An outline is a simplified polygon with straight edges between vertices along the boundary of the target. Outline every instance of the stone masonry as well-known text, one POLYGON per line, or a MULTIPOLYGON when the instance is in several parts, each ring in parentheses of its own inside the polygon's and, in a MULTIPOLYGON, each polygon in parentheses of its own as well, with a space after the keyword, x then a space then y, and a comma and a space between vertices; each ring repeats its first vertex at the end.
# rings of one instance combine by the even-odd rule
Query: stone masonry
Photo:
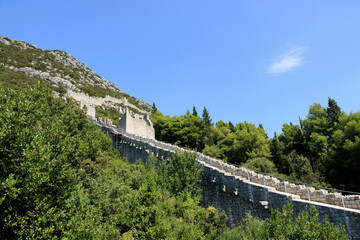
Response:
POLYGON ((130 113, 127 107, 124 114, 122 117, 119 121, 119 131, 122 133, 127 133, 132 134, 146 138, 151 139, 155 139, 155 131, 147 113, 145 113, 143 117, 133 116, 132 117, 130 113))

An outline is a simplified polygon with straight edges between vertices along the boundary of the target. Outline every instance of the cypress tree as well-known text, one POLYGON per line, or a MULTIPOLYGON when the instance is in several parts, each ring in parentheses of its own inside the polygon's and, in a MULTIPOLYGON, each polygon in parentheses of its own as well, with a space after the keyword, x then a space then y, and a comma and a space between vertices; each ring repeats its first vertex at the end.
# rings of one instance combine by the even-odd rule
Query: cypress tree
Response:
POLYGON ((156 113, 158 110, 155 104, 155 102, 153 102, 152 111, 152 113, 156 113))
POLYGON ((332 136, 335 130, 335 124, 339 122, 339 118, 341 114, 341 109, 337 104, 337 103, 334 99, 328 98, 328 106, 326 110, 327 129, 325 130, 328 140, 327 152, 333 143, 332 136))

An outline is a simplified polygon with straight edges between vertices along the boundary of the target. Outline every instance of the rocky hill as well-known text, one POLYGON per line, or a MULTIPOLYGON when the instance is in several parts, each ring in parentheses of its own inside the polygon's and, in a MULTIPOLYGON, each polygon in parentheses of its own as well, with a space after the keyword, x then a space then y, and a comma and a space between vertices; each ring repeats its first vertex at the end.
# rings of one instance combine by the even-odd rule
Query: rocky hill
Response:
POLYGON ((49 82, 52 86, 55 93, 71 97, 87 106, 89 115, 94 115, 96 110, 96 117, 103 117, 117 120, 121 111, 124 107, 128 107, 131 113, 136 114, 141 114, 151 111, 152 107, 143 101, 123 92, 112 83, 102 78, 84 64, 78 61, 67 52, 56 50, 43 50, 34 45, 0 36, 0 64, 6 64, 4 75, 4 83, 19 88, 25 87, 28 84, 36 84, 39 79, 49 82))

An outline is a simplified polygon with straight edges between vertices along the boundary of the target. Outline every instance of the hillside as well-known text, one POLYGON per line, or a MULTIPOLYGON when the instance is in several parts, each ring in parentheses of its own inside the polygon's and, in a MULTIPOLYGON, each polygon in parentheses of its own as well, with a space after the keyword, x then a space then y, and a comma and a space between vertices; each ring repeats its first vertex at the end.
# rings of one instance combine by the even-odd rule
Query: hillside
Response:
POLYGON ((112 83, 102 78, 84 64, 80 62, 68 53, 57 50, 44 50, 25 42, 13 40, 0 35, 0 64, 6 64, 6 70, 3 77, 5 84, 20 88, 27 84, 35 84, 41 79, 51 84, 54 91, 61 95, 66 95, 80 101, 89 108, 97 111, 96 117, 100 116, 117 120, 119 116, 118 112, 120 108, 128 107, 133 114, 141 114, 151 111, 152 107, 143 101, 132 96, 122 91, 112 83))
MULTIPOLYGON (((202 171, 196 161, 195 155, 177 154, 170 159, 158 159, 152 154, 145 165, 140 161, 131 165, 115 151, 110 138, 87 119, 85 114, 73 99, 94 105, 103 115, 112 114, 118 116, 119 107, 129 107, 134 113, 152 110, 149 105, 123 92, 65 52, 43 50, 23 42, 15 41, 2 37, 0 41, 0 230, 0 239, 107 239, 347 239, 346 233, 343 227, 338 228, 327 221, 320 225, 315 207, 294 217, 291 203, 284 207, 282 212, 274 211, 269 219, 263 220, 247 215, 242 224, 230 231, 226 226, 226 215, 217 211, 214 207, 203 208, 199 206, 202 197, 199 185, 202 178, 202 171), (65 94, 68 98, 64 101, 65 94)), ((203 119, 189 112, 183 116, 170 118, 154 110, 153 119, 163 139, 165 137, 191 148, 203 137, 205 144, 212 141, 215 151, 221 139, 214 138, 217 131, 212 125, 210 117, 203 114, 203 119)), ((263 130, 257 131, 248 124, 229 125, 220 122, 216 127, 222 127, 225 133, 231 134, 256 132, 255 136, 265 134, 263 130)), ((234 143, 227 141, 227 147, 234 143)), ((220 148, 218 152, 227 153, 220 148)))

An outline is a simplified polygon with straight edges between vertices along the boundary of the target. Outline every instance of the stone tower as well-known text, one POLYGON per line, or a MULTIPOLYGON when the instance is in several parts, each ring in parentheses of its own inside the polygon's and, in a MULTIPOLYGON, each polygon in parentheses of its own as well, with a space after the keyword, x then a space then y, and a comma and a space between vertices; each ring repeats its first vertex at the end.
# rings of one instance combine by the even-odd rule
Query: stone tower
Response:
POLYGON ((129 111, 127 107, 123 116, 119 121, 119 126, 120 132, 132 134, 151 139, 155 139, 155 131, 153 127, 153 124, 149 118, 149 116, 146 112, 142 119, 131 116, 130 112, 129 111))

